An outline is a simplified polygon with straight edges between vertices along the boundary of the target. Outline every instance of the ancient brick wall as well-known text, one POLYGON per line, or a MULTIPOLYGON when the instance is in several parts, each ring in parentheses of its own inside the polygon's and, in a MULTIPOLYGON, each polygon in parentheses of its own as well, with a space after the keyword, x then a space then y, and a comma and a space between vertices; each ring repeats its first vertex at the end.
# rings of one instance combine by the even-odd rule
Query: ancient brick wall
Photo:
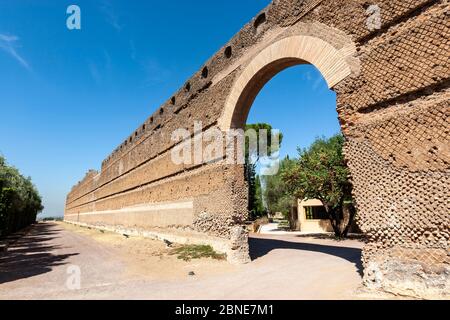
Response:
POLYGON ((66 220, 94 225, 110 225, 137 230, 148 230, 203 241, 207 238, 223 244, 232 260, 244 261, 248 260, 246 234, 240 226, 246 218, 246 187, 241 166, 227 164, 220 157, 211 163, 178 165, 171 161, 171 150, 180 143, 170 139, 174 130, 185 127, 194 135, 194 121, 201 121, 205 132, 214 128, 224 131, 231 126, 243 126, 253 98, 263 84, 275 74, 292 65, 311 62, 317 66, 337 95, 337 108, 343 132, 346 137, 346 155, 351 170, 361 229, 369 236, 369 242, 364 249, 365 285, 392 293, 426 297, 448 295, 450 272, 448 253, 450 203, 448 199, 450 178, 449 121, 450 25, 448 0, 387 0, 370 2, 359 0, 277 0, 261 12, 221 49, 103 162, 101 172, 91 172, 67 195, 66 220), (369 29, 367 8, 377 4, 381 11, 381 28, 369 29), (249 67, 260 66, 257 83, 252 74, 247 77, 249 67), (269 61, 273 55, 291 54, 295 54, 279 61, 269 61), (263 54, 268 47, 272 54, 263 54), (280 50, 280 43, 288 44, 280 50))

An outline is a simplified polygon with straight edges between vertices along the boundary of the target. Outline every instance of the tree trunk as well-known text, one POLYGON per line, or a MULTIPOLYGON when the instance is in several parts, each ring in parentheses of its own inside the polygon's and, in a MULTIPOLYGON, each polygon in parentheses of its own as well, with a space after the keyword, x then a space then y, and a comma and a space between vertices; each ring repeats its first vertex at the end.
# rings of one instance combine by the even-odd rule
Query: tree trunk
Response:
POLYGON ((348 212, 348 216, 349 216, 347 225, 346 226, 343 232, 343 237, 347 237, 351 227, 352 227, 356 214, 356 209, 353 204, 349 204, 349 205, 344 207, 344 212, 348 212))
POLYGON ((289 222, 291 231, 300 231, 299 219, 298 214, 298 209, 296 206, 292 206, 289 216, 289 222))
POLYGON ((337 238, 346 238, 353 223, 354 219, 356 215, 356 210, 353 205, 346 206, 344 205, 337 209, 332 209, 328 204, 324 204, 326 210, 328 214, 334 233, 337 238), (348 221, 345 216, 346 216, 345 211, 349 212, 348 213, 348 221))
POLYGON ((340 231, 339 225, 337 223, 336 214, 335 210, 331 208, 331 206, 322 201, 322 202, 324 205, 325 209, 328 214, 329 219, 336 237, 340 237, 341 232, 340 231))

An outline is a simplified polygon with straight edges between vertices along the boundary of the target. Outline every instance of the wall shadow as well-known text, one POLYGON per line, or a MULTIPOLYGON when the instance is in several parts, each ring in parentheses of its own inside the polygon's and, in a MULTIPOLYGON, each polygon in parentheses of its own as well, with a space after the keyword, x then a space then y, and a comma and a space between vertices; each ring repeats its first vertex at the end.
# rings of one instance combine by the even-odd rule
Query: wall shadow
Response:
POLYGON ((59 236, 60 232, 55 224, 40 223, 35 225, 28 234, 20 238, 13 244, 9 247, 8 251, 0 254, 0 284, 6 283, 39 275, 52 271, 53 267, 66 264, 65 261, 72 256, 78 255, 78 253, 68 254, 54 254, 55 250, 63 248, 59 246, 51 245, 51 241, 59 236))
POLYGON ((358 248, 345 247, 339 246, 334 246, 306 243, 296 242, 284 240, 261 238, 256 238, 250 237, 249 240, 250 256, 253 261, 264 256, 273 250, 282 249, 301 250, 322 253, 335 256, 346 260, 354 264, 359 274, 363 277, 362 254, 362 250, 358 248))

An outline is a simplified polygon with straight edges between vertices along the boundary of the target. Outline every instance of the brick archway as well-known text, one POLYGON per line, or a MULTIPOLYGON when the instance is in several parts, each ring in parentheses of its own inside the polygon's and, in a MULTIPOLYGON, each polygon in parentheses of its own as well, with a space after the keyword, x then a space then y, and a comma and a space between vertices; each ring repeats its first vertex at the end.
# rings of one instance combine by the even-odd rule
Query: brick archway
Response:
MULTIPOLYGON (((225 104, 223 113, 219 121, 219 126, 221 130, 226 131, 231 128, 241 128, 245 123, 250 108, 257 95, 264 85, 277 74, 288 67, 301 64, 312 64, 319 70, 327 83, 330 89, 347 77, 351 75, 352 70, 346 59, 354 54, 356 50, 338 50, 331 44, 317 37, 305 35, 298 35, 285 38, 271 44, 254 57, 241 73, 233 85, 225 104)), ((350 41, 350 48, 354 47, 350 41)))
POLYGON ((210 163, 181 165, 171 162, 171 152, 180 142, 171 140, 171 133, 180 128, 186 129, 193 134, 196 130, 195 121, 203 122, 202 132, 242 126, 252 102, 261 88, 274 74, 294 64, 311 63, 317 66, 337 95, 337 109, 342 130, 347 139, 346 156, 351 170, 361 229, 370 237, 363 254, 365 285, 370 288, 398 294, 420 297, 448 297, 450 290, 449 231, 450 221, 448 196, 450 183, 449 146, 450 115, 448 106, 450 72, 448 6, 443 0, 378 0, 375 9, 368 13, 367 2, 358 0, 274 0, 198 70, 185 84, 122 142, 102 163, 101 171, 90 171, 69 193, 66 200, 65 221, 166 239, 179 242, 208 243, 218 250, 228 253, 230 260, 241 261, 248 259, 247 235, 241 226, 246 217, 246 188, 241 167, 227 164, 220 159, 210 163))

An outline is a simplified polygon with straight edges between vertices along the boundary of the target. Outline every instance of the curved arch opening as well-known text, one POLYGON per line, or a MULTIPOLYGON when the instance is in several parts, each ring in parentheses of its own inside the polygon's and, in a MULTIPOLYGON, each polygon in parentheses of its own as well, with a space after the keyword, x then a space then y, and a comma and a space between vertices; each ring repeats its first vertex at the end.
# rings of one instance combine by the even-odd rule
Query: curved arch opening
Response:
POLYGON ((234 112, 231 119, 230 128, 234 129, 237 128, 243 128, 245 125, 251 108, 257 96, 268 82, 277 75, 286 69, 298 65, 308 64, 308 62, 294 58, 283 58, 267 65, 260 70, 252 77, 243 90, 236 104, 234 112))
POLYGON ((235 108, 242 111, 233 115, 231 128, 252 128, 260 126, 278 130, 284 135, 278 156, 271 159, 267 158, 253 165, 246 163, 245 178, 248 184, 248 209, 250 220, 253 221, 267 215, 270 223, 258 230, 265 238, 250 236, 250 256, 255 259, 267 254, 272 250, 283 248, 290 249, 298 249, 301 256, 304 251, 324 252, 337 256, 350 254, 352 258, 348 261, 355 264, 360 273, 362 269, 358 262, 361 254, 357 241, 345 240, 346 244, 357 245, 351 248, 341 247, 338 243, 328 252, 329 247, 325 243, 337 235, 335 227, 344 229, 348 226, 350 233, 360 233, 353 216, 349 215, 350 211, 341 211, 342 224, 335 219, 331 221, 322 201, 318 199, 304 199, 292 194, 284 193, 289 189, 280 172, 299 159, 303 159, 300 150, 308 149, 318 141, 329 141, 341 133, 336 107, 336 94, 328 86, 321 72, 303 60, 283 59, 270 64, 256 73, 249 85, 245 87, 235 108), (303 237, 315 244, 310 248, 303 245, 303 237), (275 173, 268 169, 276 162, 280 169, 275 173), (263 246, 272 247, 269 251, 262 253, 258 251, 263 246), (271 237, 283 237, 283 243, 271 237))
MULTIPOLYGON (((281 151, 278 160, 282 167, 283 157, 290 156, 287 163, 293 160, 299 162, 302 154, 297 152, 297 148, 303 149, 311 146, 317 138, 322 136, 324 142, 339 139, 340 127, 336 110, 336 96, 333 91, 333 87, 352 73, 344 55, 330 44, 320 39, 307 36, 295 36, 277 41, 260 52, 243 68, 237 78, 227 99, 219 125, 223 131, 244 128, 248 125, 255 125, 247 128, 260 127, 270 127, 281 131, 285 139, 291 140, 289 152, 281 151), (248 122, 250 110, 255 110, 255 103, 262 92, 273 89, 269 83, 280 74, 290 73, 284 70, 298 70, 297 68, 308 68, 315 71, 314 81, 321 91, 316 94, 327 96, 328 109, 318 111, 311 107, 316 101, 312 99, 309 108, 310 117, 316 125, 315 131, 298 125, 301 129, 291 130, 289 138, 284 133, 283 127, 275 123, 280 113, 300 118, 298 112, 305 111, 296 103, 291 107, 299 107, 295 111, 284 108, 281 101, 272 100, 272 106, 264 111, 269 111, 269 117, 261 117, 256 121, 252 116, 248 122), (320 124, 321 112, 326 112, 327 123, 320 124), (321 130, 321 125, 329 125, 332 130, 321 130), (308 136, 307 140, 298 138, 304 133, 308 136)), ((353 211, 344 212, 345 208, 332 213, 328 212, 328 203, 322 202, 319 193, 317 199, 310 199, 291 193, 288 200, 282 199, 284 207, 282 219, 288 228, 281 228, 279 223, 270 226, 266 235, 279 236, 286 232, 287 242, 292 242, 293 247, 302 250, 300 234, 305 233, 314 233, 327 236, 347 234, 347 225, 356 230, 353 211)), ((271 219, 276 219, 276 211, 260 203, 264 201, 263 189, 267 189, 264 171, 266 165, 259 164, 257 170, 254 163, 246 162, 244 172, 248 188, 248 211, 252 220, 260 217, 258 208, 262 208, 271 219)), ((327 250, 318 239, 313 251, 327 250)), ((259 258, 251 248, 256 239, 251 237, 250 250, 252 258, 259 258)), ((359 251, 357 247, 353 256, 357 257, 350 262, 357 264, 359 251)), ((308 89, 299 87, 296 98, 308 89)), ((278 176, 279 185, 289 183, 278 176)), ((302 82, 302 77, 291 82, 302 82)), ((286 97, 282 96, 280 100, 286 101, 286 97)), ((340 256, 333 251, 329 254, 340 256)), ((295 126, 292 121, 288 126, 295 126)), ((278 242, 272 249, 277 249, 278 242)), ((268 175, 278 175, 278 173, 271 173, 268 175)), ((342 249, 344 255, 347 249, 342 249)), ((256 158, 261 159, 259 154, 256 158)))
POLYGON ((282 70, 276 74, 262 87, 249 107, 243 125, 258 123, 268 123, 275 129, 279 129, 283 135, 280 153, 280 158, 297 156, 297 147, 305 147, 311 144, 317 136, 331 137, 341 131, 336 105, 336 93, 328 87, 326 82, 319 70, 310 64, 298 64, 282 70))
POLYGON ((223 131, 227 131, 232 128, 239 128, 243 125, 248 114, 249 108, 259 92, 266 83, 277 74, 286 68, 301 64, 312 64, 320 71, 326 81, 329 88, 333 88, 338 83, 350 75, 353 71, 348 64, 346 58, 351 50, 342 51, 337 49, 330 44, 319 38, 308 36, 292 36, 278 41, 267 47, 251 60, 249 64, 245 67, 235 82, 226 102, 224 111, 219 121, 219 126, 223 131))

